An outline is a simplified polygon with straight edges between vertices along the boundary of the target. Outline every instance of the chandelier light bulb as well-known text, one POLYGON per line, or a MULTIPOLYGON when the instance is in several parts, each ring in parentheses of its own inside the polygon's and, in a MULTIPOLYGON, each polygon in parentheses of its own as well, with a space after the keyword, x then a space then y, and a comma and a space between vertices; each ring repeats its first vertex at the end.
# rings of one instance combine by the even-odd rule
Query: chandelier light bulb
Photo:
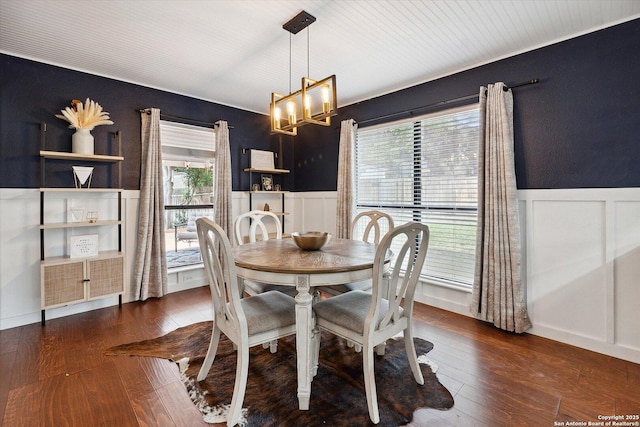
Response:
POLYGON ((305 97, 304 102, 305 113, 305 117, 309 117, 310 116, 311 106, 311 96, 307 94, 305 97))
POLYGON ((274 116, 275 124, 275 128, 279 129, 281 126, 281 122, 280 124, 281 119, 281 115, 282 113, 280 108, 278 107, 277 106, 274 110, 274 116))
POLYGON ((321 95, 322 93, 323 110, 324 114, 330 110, 330 105, 329 90, 328 86, 323 86, 322 88, 321 95))
POLYGON ((287 109, 289 121, 290 124, 294 124, 297 122, 296 115, 296 106, 294 102, 290 100, 287 104, 287 109))

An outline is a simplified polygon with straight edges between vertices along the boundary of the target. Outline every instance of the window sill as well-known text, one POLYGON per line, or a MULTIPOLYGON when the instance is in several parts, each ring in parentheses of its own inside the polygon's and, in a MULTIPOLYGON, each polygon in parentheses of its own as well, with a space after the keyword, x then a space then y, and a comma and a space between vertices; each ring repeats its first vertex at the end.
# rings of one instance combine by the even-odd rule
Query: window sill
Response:
POLYGON ((195 264, 184 266, 169 268, 167 269, 167 273, 170 274, 177 273, 194 270, 198 269, 202 269, 204 268, 204 264, 202 263, 198 263, 200 264, 195 264))
POLYGON ((461 292, 468 293, 472 293, 472 285, 467 285, 455 282, 439 279, 433 278, 429 278, 422 276, 420 279, 420 283, 435 286, 441 287, 461 292))

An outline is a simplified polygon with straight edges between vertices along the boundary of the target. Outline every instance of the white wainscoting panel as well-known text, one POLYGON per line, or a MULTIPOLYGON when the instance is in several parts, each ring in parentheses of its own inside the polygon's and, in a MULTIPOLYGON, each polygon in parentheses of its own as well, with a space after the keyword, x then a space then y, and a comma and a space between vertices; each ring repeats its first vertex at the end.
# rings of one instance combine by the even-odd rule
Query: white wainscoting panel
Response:
POLYGON ((293 205, 292 212, 291 231, 325 231, 330 233, 335 237, 336 229, 336 219, 337 201, 336 192, 306 192, 304 193, 291 193, 292 205, 293 205))
MULTIPOLYGON (((254 210, 264 210, 265 204, 269 204, 269 210, 277 214, 284 212, 286 214, 279 215, 279 219, 284 222, 285 228, 285 232, 289 232, 291 222, 293 217, 292 212, 293 208, 291 198, 291 193, 284 193, 284 211, 282 208, 282 194, 278 193, 271 194, 265 193, 252 194, 252 204, 251 208, 254 210)), ((241 214, 249 211, 249 192, 232 192, 232 219, 241 214)), ((248 226, 246 232, 248 234, 248 226)))
POLYGON ((518 192, 526 210, 526 247, 528 306, 533 326, 530 333, 640 363, 640 309, 640 188, 614 189, 528 190, 518 192))
POLYGON ((603 341, 607 340, 607 266, 605 250, 606 236, 605 207, 603 201, 554 201, 536 200, 531 203, 532 221, 529 237, 535 244, 535 248, 530 248, 530 279, 529 306, 531 319, 536 325, 555 328, 593 339, 603 341))
POLYGON ((39 215, 40 210, 39 197, 40 193, 38 189, 33 190, 15 189, 0 189, 0 329, 5 329, 25 324, 40 321, 40 264, 39 215))
POLYGON ((618 201, 613 203, 614 216, 613 220, 614 228, 614 261, 613 265, 614 283, 614 296, 613 307, 615 311, 614 326, 614 339, 616 344, 633 350, 640 351, 640 200, 632 201, 618 201))
MULTIPOLYGON (((640 363, 640 239, 640 188, 614 189, 520 190, 518 194, 522 220, 523 258, 523 273, 527 291, 528 306, 533 325, 530 333, 635 362, 640 363)), ((0 330, 40 321, 39 234, 39 189, 0 189, 0 330)), ((319 230, 335 233, 335 216, 337 201, 335 192, 286 193, 285 232, 319 230)), ((469 316, 470 292, 423 282, 416 296, 417 301, 469 316)), ((127 292, 123 298, 124 302, 132 300, 133 266, 137 235, 138 191, 125 191, 123 195, 126 224, 124 234, 126 261, 127 292)), ((169 292, 205 285, 206 279, 201 270, 175 272, 169 279, 169 292)), ((46 311, 48 319, 114 305, 118 300, 109 298, 46 311)), ((248 210, 248 192, 233 192, 232 197, 233 217, 248 210)))

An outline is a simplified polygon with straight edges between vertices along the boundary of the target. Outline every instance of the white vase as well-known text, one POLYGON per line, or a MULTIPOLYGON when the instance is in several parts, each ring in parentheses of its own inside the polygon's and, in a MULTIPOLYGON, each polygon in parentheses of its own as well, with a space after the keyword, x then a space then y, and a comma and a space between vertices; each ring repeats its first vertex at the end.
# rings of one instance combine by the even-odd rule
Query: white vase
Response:
POLYGON ((75 133, 72 136, 72 152, 77 154, 94 155, 94 138, 91 134, 89 129, 77 129, 75 133))

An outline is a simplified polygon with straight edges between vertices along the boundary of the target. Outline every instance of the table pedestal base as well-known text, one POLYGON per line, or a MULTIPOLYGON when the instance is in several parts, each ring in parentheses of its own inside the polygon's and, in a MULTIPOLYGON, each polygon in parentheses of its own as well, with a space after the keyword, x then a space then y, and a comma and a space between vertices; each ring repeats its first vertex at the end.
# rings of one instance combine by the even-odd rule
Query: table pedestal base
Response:
POLYGON ((313 316, 312 304, 313 298, 310 292, 309 275, 298 275, 296 278, 296 288, 298 292, 295 298, 296 302, 296 322, 297 326, 296 333, 297 367, 298 379, 298 389, 297 393, 300 410, 309 410, 309 405, 312 379, 317 374, 317 361, 319 342, 319 337, 313 316))

